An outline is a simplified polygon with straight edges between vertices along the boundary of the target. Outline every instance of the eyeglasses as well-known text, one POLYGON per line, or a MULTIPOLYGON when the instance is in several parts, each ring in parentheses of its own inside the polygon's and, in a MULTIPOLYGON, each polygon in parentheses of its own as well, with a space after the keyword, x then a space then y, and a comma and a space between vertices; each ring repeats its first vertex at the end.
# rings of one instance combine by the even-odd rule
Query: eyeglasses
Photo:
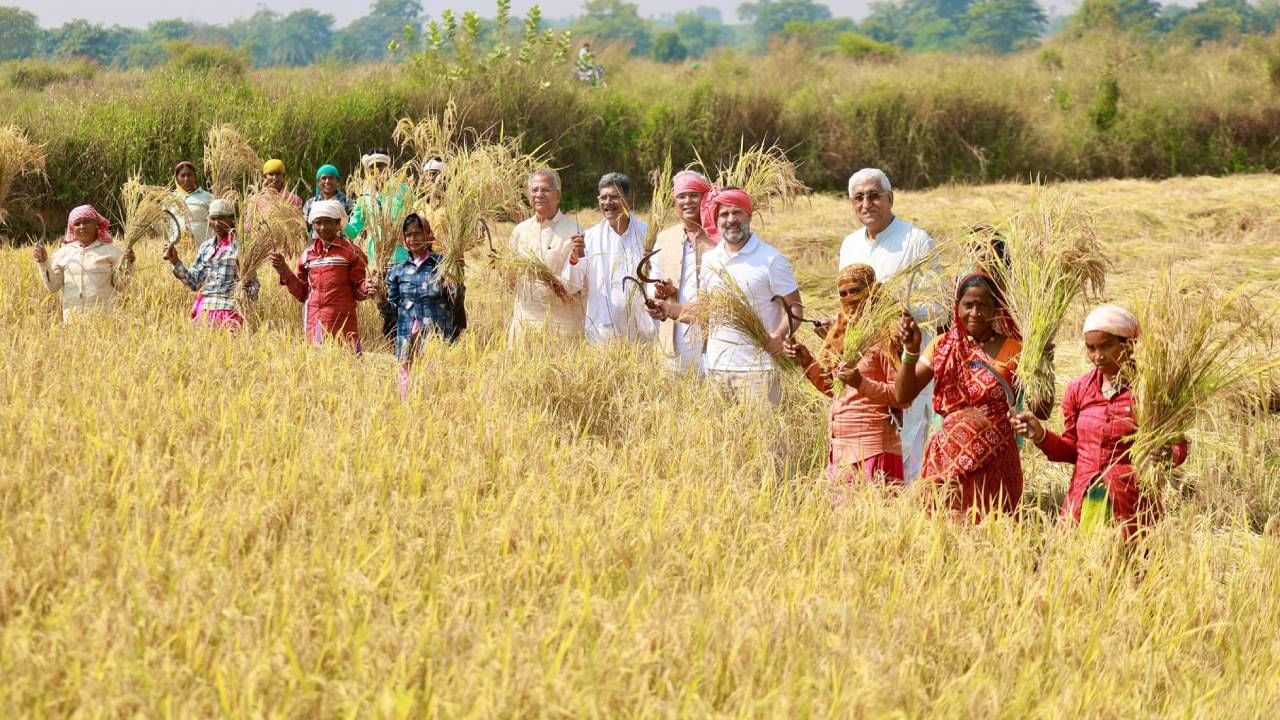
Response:
POLYGON ((852 201, 856 204, 860 204, 864 201, 872 203, 877 203, 886 194, 884 193, 873 191, 855 193, 852 197, 852 201))

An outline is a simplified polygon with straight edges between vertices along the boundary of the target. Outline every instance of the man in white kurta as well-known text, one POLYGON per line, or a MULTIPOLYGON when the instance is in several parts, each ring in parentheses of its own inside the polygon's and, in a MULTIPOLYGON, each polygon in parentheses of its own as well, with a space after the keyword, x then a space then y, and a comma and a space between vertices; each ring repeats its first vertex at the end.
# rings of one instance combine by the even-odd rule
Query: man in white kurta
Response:
POLYGON ((643 257, 647 225, 631 214, 630 180, 620 173, 609 173, 601 178, 598 189, 598 201, 603 217, 601 222, 587 230, 583 239, 580 258, 576 252, 566 265, 563 278, 567 287, 582 287, 585 304, 584 332, 589 342, 596 343, 618 339, 648 341, 654 339, 657 323, 647 314, 641 287, 624 281, 625 276, 634 276, 638 265, 643 257))
MULTIPOLYGON (((534 172, 529 178, 527 190, 535 215, 515 226, 510 241, 512 254, 540 259, 553 273, 563 273, 571 255, 576 238, 582 238, 576 222, 559 211, 560 181, 558 174, 548 168, 534 172)), ((565 284, 559 294, 554 288, 527 278, 519 278, 516 284, 516 295, 508 337, 514 341, 530 329, 543 329, 565 335, 579 335, 583 332, 584 320, 581 287, 565 284)))
MULTIPOLYGON (((704 255, 715 245, 702 225, 701 208, 703 197, 712 190, 705 176, 693 171, 682 171, 673 178, 673 193, 676 207, 682 222, 657 233, 654 249, 658 252, 652 261, 661 281, 655 289, 655 295, 683 306, 696 301, 704 255)), ((704 341, 698 325, 665 320, 657 330, 659 344, 673 369, 702 374, 704 341)), ((650 313, 657 320, 666 318, 659 308, 650 313)))
MULTIPOLYGON (((864 225, 845 237, 840 249, 838 271, 852 264, 860 263, 874 267, 877 279, 883 282, 933 250, 934 242, 925 231, 895 216, 893 212, 893 192, 887 176, 878 169, 869 168, 858 171, 849 180, 848 190, 854 213, 864 225)), ((904 415, 901 434, 905 479, 909 484, 919 476, 928 433, 932 404, 932 382, 919 395, 904 415)), ((912 308, 913 314, 919 322, 932 308, 912 308)))

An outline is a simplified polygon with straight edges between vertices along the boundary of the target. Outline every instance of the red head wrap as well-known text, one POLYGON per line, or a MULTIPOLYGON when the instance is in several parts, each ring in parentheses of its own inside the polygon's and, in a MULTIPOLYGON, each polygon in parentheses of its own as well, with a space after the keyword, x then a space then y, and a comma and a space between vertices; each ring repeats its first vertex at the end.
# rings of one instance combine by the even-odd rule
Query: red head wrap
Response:
POLYGON ((749 215, 753 214, 753 207, 750 197, 743 190, 736 188, 731 188, 720 190, 715 190, 703 196, 701 209, 702 223, 709 237, 713 243, 719 243, 720 236, 716 222, 719 205, 726 204, 742 209, 749 215))
POLYGON ((91 205, 82 205, 72 210, 68 217, 64 239, 64 244, 74 242, 73 226, 76 221, 83 219, 91 219, 97 221, 97 239, 105 243, 111 243, 113 239, 108 232, 110 225, 109 220, 103 216, 91 205))

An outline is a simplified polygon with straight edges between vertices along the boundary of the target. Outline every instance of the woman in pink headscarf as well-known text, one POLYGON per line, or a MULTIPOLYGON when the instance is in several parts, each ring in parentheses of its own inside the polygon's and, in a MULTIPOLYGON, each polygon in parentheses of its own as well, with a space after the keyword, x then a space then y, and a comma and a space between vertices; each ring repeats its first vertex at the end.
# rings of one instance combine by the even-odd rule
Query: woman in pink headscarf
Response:
MULTIPOLYGON (((1131 367, 1133 343, 1141 336, 1138 321, 1132 313, 1120 306, 1106 305, 1094 309, 1087 317, 1083 330, 1087 357, 1095 369, 1069 382, 1063 398, 1064 431, 1060 434, 1049 431, 1032 413, 1022 412, 1013 421, 1014 430, 1030 439, 1054 462, 1074 463, 1075 469, 1062 510, 1063 518, 1079 523, 1085 495, 1101 497, 1103 489, 1113 518, 1127 540, 1159 518, 1161 511, 1159 499, 1142 493, 1129 456, 1132 444, 1129 438, 1137 428, 1132 395, 1124 380, 1126 368, 1131 367)), ((1187 458, 1187 444, 1184 440, 1170 448, 1170 459, 1177 466, 1187 458)))
POLYGON ((109 230, 110 222, 89 204, 74 209, 69 215, 62 246, 50 258, 43 245, 37 245, 33 251, 40 278, 48 292, 60 292, 64 319, 76 312, 111 305, 116 293, 126 285, 128 269, 133 259, 132 251, 123 251, 113 244, 109 230))

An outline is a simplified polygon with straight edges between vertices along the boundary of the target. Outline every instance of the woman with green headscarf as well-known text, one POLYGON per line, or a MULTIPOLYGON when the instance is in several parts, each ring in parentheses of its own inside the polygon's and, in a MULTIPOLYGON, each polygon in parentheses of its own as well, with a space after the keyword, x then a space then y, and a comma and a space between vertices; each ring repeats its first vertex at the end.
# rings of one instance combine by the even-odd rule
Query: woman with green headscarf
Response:
MULTIPOLYGON (((340 187, 341 177, 339 170, 333 164, 324 164, 316 171, 316 188, 314 196, 307 199, 303 207, 303 216, 309 218, 311 209, 314 203, 325 200, 337 200, 343 207, 345 212, 349 214, 352 209, 352 204, 340 187)), ((310 222, 307 228, 310 232, 310 222)))

